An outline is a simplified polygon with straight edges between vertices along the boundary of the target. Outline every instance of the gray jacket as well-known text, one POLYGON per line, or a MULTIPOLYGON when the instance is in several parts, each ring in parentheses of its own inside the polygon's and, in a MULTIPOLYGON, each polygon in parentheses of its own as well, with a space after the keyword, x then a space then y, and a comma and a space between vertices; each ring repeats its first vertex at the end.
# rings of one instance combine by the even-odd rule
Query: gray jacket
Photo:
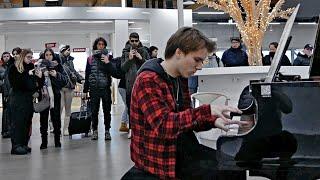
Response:
MULTIPOLYGON (((70 56, 66 57, 61 54, 60 55, 61 64, 63 65, 64 69, 68 75, 69 76, 68 80, 68 82, 70 77, 70 79, 75 86, 75 84, 76 82, 81 83, 82 79, 83 80, 85 79, 74 69, 74 65, 73 63, 74 57, 70 56)), ((69 84, 69 82, 66 87, 67 88, 71 88, 69 84)))
POLYGON ((126 90, 127 94, 131 94, 132 89, 137 75, 137 72, 144 62, 149 59, 149 54, 146 48, 142 46, 141 42, 137 50, 137 52, 142 56, 142 60, 139 59, 135 57, 131 60, 129 60, 129 54, 131 47, 131 43, 130 45, 129 40, 126 44, 126 45, 122 52, 121 67, 121 69, 124 73, 125 71, 126 86, 126 90))

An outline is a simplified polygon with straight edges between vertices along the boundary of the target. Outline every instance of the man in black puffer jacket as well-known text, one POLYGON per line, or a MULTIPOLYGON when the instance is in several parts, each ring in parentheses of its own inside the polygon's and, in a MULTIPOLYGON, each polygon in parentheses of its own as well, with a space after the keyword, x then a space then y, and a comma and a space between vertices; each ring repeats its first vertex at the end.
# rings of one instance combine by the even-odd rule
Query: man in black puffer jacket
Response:
POLYGON ((111 98, 111 91, 110 87, 112 81, 111 76, 116 76, 115 73, 116 71, 113 65, 111 64, 106 67, 106 69, 100 69, 100 66, 104 66, 103 65, 102 59, 107 58, 113 59, 108 54, 106 49, 107 43, 105 39, 100 37, 95 40, 93 45, 93 49, 94 53, 93 56, 88 57, 87 62, 85 73, 85 81, 83 93, 90 93, 91 102, 92 120, 92 127, 93 131, 92 140, 98 140, 98 115, 100 104, 100 100, 102 100, 103 110, 104 115, 105 133, 105 140, 111 140, 110 130, 111 117, 111 113, 110 115, 112 101, 111 98))
POLYGON ((310 64, 313 48, 311 44, 306 44, 302 52, 299 52, 296 58, 293 63, 294 66, 309 66, 310 64))

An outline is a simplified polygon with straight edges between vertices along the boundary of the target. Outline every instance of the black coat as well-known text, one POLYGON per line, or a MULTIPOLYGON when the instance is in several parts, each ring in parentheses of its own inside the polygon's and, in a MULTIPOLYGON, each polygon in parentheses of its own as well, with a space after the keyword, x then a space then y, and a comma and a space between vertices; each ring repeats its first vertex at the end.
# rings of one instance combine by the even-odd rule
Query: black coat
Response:
MULTIPOLYGON (((274 57, 274 55, 265 55, 267 56, 263 57, 263 65, 266 66, 271 65, 271 62, 274 57)), ((284 66, 291 66, 291 64, 289 58, 285 55, 284 55, 281 60, 281 64, 279 65, 284 66)))
POLYGON ((2 88, 2 92, 4 97, 8 97, 9 96, 9 92, 11 87, 8 76, 9 75, 9 71, 10 67, 14 64, 14 60, 12 57, 7 63, 3 64, 2 69, 3 67, 3 72, 0 73, 0 80, 4 81, 3 82, 2 88))

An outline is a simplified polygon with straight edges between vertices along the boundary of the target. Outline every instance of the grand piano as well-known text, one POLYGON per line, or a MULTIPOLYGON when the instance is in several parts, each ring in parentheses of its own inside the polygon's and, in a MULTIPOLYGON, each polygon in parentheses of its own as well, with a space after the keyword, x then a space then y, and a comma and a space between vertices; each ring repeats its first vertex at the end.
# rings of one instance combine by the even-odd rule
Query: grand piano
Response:
MULTIPOLYGON (((320 102, 320 65, 320 25, 318 25, 317 36, 315 42, 314 54, 310 66, 310 79, 301 79, 292 77, 278 76, 280 59, 290 32, 284 32, 280 41, 278 52, 276 53, 274 61, 270 68, 268 75, 264 80, 253 80, 248 87, 249 95, 253 97, 253 111, 250 116, 253 123, 253 127, 237 135, 228 135, 220 136, 217 141, 217 152, 218 168, 221 170, 232 170, 239 171, 248 170, 250 176, 260 176, 278 180, 311 180, 320 178, 320 110, 319 106, 320 102)), ((293 24, 294 17, 288 21, 286 26, 293 24)), ((293 28, 287 27, 284 31, 293 28)))

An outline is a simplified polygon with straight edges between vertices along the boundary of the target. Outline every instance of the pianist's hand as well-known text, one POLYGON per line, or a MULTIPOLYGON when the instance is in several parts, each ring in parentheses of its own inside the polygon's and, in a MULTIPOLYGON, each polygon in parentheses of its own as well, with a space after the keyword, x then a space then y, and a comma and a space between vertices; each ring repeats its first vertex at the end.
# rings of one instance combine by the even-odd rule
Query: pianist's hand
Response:
POLYGON ((215 126, 216 127, 225 131, 228 131, 228 125, 234 124, 238 124, 240 126, 247 123, 244 122, 236 121, 230 119, 230 112, 232 112, 242 114, 242 111, 237 108, 229 106, 225 106, 223 105, 221 106, 211 105, 211 114, 217 117, 217 118, 214 124, 215 126))
POLYGON ((234 124, 238 124, 240 127, 246 125, 247 123, 248 122, 235 120, 227 119, 218 118, 216 119, 214 124, 216 128, 223 129, 221 130, 227 131, 229 130, 229 126, 228 125, 234 124))
POLYGON ((224 120, 230 119, 230 112, 239 113, 237 114, 242 114, 242 111, 237 108, 229 106, 221 105, 217 106, 219 105, 211 105, 211 113, 212 115, 217 117, 219 118, 226 119, 224 120))

